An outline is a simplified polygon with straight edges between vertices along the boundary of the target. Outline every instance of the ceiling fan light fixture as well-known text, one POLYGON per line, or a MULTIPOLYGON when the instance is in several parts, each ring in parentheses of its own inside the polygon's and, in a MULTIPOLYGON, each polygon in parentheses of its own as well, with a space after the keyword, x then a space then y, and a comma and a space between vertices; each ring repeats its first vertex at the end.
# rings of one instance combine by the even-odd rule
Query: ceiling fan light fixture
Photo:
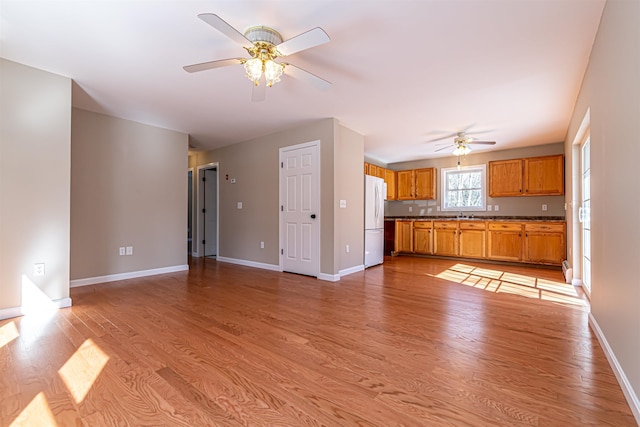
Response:
POLYGON ((275 83, 279 82, 281 77, 283 73, 284 65, 277 63, 274 61, 269 59, 264 62, 264 72, 266 81, 268 86, 271 87, 275 83))
POLYGON ((246 72, 246 77, 253 82, 256 86, 259 84, 260 78, 262 74, 263 68, 263 61, 259 58, 255 57, 248 60, 244 63, 244 67, 246 72))
POLYGON ((459 156, 468 154, 472 150, 467 146, 462 144, 458 144, 460 145, 457 145, 453 152, 453 155, 459 156))

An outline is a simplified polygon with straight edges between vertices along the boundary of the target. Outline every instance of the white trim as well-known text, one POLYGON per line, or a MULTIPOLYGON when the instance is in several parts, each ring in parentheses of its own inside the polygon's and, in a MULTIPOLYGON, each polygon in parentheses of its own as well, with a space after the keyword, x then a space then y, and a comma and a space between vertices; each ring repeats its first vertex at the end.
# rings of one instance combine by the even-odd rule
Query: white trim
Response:
POLYGON ((583 284, 581 280, 582 279, 577 278, 573 278, 571 281, 572 286, 581 287, 583 284))
POLYGON ((217 261, 223 262, 245 266, 263 269, 268 270, 282 272, 281 267, 278 265, 269 264, 246 260, 230 258, 221 256, 216 256, 217 261))
POLYGON ((174 266, 153 269, 130 272, 79 279, 71 280, 70 285, 71 288, 109 282, 143 277, 189 270, 189 265, 178 265, 174 266))
POLYGON ((363 264, 361 265, 360 265, 349 268, 342 270, 339 271, 339 276, 341 277, 358 272, 363 271, 364 271, 365 268, 363 264))
POLYGON ((340 276, 339 274, 335 274, 331 275, 331 274, 320 273, 317 278, 317 279, 331 282, 336 282, 340 280, 340 276))
POLYGON ((589 323, 597 338, 614 373, 638 424, 640 425, 640 401, 618 361, 603 332, 600 328, 594 316, 590 312, 588 316, 589 323))
POLYGON ((12 308, 8 308, 0 310, 0 320, 1 320, 18 317, 23 315, 22 310, 21 312, 21 307, 10 307, 12 308))
MULTIPOLYGON (((13 307, 9 308, 0 310, 0 320, 3 320, 22 316, 24 314, 22 311, 22 307, 13 307)), ((57 310, 58 309, 70 307, 72 306, 72 299, 67 297, 68 298, 64 298, 51 301, 57 310)))

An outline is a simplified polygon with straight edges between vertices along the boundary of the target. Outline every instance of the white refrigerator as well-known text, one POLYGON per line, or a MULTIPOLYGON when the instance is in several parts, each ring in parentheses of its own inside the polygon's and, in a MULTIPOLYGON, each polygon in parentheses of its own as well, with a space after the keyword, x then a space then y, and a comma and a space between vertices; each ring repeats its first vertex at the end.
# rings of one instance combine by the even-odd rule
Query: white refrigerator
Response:
POLYGON ((383 263, 384 247, 384 201, 386 194, 386 187, 383 179, 381 178, 365 175, 365 245, 364 264, 365 268, 383 263))

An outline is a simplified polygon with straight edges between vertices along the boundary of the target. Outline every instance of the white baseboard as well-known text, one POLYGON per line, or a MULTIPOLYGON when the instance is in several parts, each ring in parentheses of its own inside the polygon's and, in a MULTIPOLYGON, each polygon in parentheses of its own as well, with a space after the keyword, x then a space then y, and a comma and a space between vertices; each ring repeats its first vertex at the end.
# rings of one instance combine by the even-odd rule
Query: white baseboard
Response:
POLYGON ((320 273, 317 278, 317 279, 326 281, 335 282, 339 281, 340 279, 340 274, 332 274, 320 273))
POLYGON ((618 361, 603 332, 600 328, 596 320, 590 312, 589 315, 589 323, 604 351, 606 357, 618 381, 637 422, 640 426, 640 401, 618 361))
MULTIPOLYGON (((22 307, 13 307, 9 308, 0 310, 0 320, 18 317, 23 315, 22 307)), ((60 299, 54 300, 52 302, 54 307, 57 309, 70 307, 72 304, 71 298, 64 298, 60 299)))
POLYGON ((70 287, 77 287, 109 282, 129 279, 149 276, 189 270, 189 265, 179 265, 174 266, 152 269, 123 273, 72 280, 70 282, 70 287))
POLYGON ((358 272, 363 271, 365 269, 364 265, 359 265, 353 267, 342 270, 339 271, 339 276, 341 277, 358 272))
POLYGON ((220 262, 224 262, 234 264, 251 267, 269 270, 274 271, 282 271, 279 265, 276 265, 246 260, 225 257, 218 255, 215 259, 220 262))

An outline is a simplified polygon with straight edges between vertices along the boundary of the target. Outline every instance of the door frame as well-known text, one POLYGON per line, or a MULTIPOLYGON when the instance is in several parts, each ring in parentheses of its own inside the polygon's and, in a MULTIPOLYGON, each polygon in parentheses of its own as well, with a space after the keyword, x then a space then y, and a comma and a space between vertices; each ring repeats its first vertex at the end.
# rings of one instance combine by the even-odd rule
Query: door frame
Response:
POLYGON ((192 249, 195 248, 192 256, 197 257, 204 256, 204 246, 201 242, 205 239, 204 232, 204 217, 202 210, 204 207, 204 186, 201 185, 205 170, 215 169, 218 176, 216 180, 216 243, 217 253, 220 254, 219 237, 220 224, 219 209, 219 201, 220 197, 219 192, 220 183, 219 174, 219 162, 213 162, 205 165, 197 166, 197 178, 196 182, 197 194, 197 204, 195 212, 197 220, 196 223, 197 232, 194 234, 197 236, 196 245, 192 245, 192 249))
MULTIPOLYGON (((572 262, 572 286, 583 286, 582 277, 582 226, 579 220, 579 209, 582 202, 582 146, 590 136, 590 107, 585 114, 573 140, 571 149, 572 157, 571 167, 572 189, 572 194, 570 202, 572 225, 572 241, 569 250, 569 258, 572 262)), ((585 292, 586 296, 590 298, 589 294, 585 292)))
POLYGON ((320 140, 316 140, 308 142, 279 148, 278 170, 279 180, 278 188, 279 196, 279 252, 279 267, 280 271, 284 271, 283 260, 284 260, 285 242, 284 211, 283 213, 284 200, 283 187, 284 170, 282 166, 284 159, 283 154, 288 151, 298 150, 303 148, 316 147, 318 156, 317 161, 318 162, 317 179, 315 185, 315 190, 317 199, 318 213, 317 225, 318 223, 317 248, 318 258, 317 271, 315 277, 321 278, 321 250, 322 222, 323 216, 321 213, 322 208, 320 192, 321 190, 321 147, 320 140))
MULTIPOLYGON (((195 187, 196 189, 196 173, 193 167, 187 168, 187 174, 188 178, 191 177, 191 188, 189 189, 191 192, 191 198, 188 202, 191 213, 189 220, 191 224, 191 256, 197 256, 197 249, 194 249, 194 241, 196 226, 196 201, 197 197, 193 197, 196 195, 195 187)), ((189 238, 189 236, 186 237, 189 238)))

